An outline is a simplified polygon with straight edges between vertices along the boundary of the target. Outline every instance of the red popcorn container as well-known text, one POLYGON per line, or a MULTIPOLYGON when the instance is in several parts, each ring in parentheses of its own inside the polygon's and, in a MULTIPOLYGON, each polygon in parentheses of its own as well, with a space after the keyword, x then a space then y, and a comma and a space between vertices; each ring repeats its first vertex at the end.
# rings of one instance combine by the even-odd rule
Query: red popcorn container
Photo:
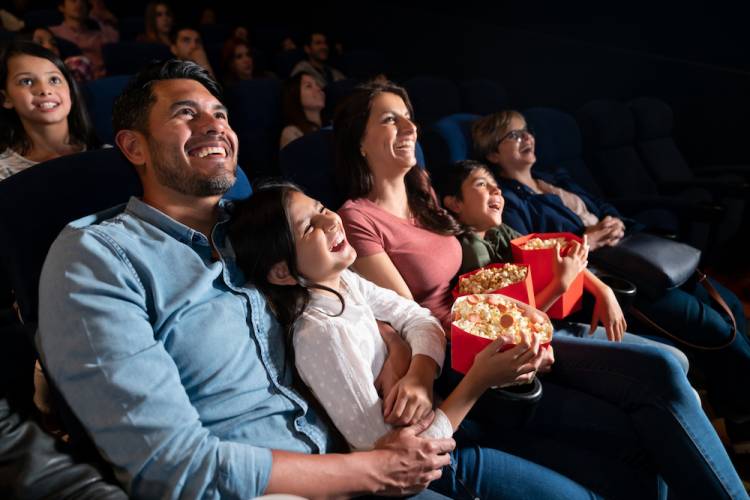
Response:
POLYGON ((484 291, 481 293, 492 294, 501 294, 521 301, 534 307, 536 307, 530 266, 526 264, 512 264, 502 263, 500 264, 491 264, 467 273, 460 275, 456 284, 452 292, 453 298, 456 299, 461 296, 468 295, 471 293, 461 293, 460 288, 461 280, 474 275, 485 269, 501 269, 510 265, 514 265, 526 268, 526 277, 521 281, 516 282, 504 287, 493 290, 484 291))
MULTIPOLYGON (((534 294, 538 293, 546 287, 554 278, 554 272, 553 263, 555 248, 537 249, 522 249, 523 245, 533 238, 547 239, 556 238, 563 238, 568 241, 584 242, 581 237, 571 233, 565 232, 561 233, 533 233, 510 241, 514 262, 528 264, 533 271, 532 279, 534 294)), ((578 310, 581 306, 583 290, 583 274, 581 271, 566 292, 546 311, 550 318, 561 319, 578 310)), ((561 255, 565 256, 568 248, 562 248, 561 255)))
MULTIPOLYGON (((451 368, 461 373, 466 374, 473 364, 475 356, 494 340, 470 333, 457 326, 455 322, 455 310, 460 301, 467 301, 470 303, 475 303, 485 301, 491 304, 502 299, 499 294, 472 294, 459 297, 454 304, 452 313, 451 332, 451 368)), ((552 325, 549 323, 548 338, 541 342, 541 347, 546 348, 550 344, 552 336, 552 325)), ((501 352, 508 350, 516 346, 515 343, 507 342, 498 350, 501 352)))

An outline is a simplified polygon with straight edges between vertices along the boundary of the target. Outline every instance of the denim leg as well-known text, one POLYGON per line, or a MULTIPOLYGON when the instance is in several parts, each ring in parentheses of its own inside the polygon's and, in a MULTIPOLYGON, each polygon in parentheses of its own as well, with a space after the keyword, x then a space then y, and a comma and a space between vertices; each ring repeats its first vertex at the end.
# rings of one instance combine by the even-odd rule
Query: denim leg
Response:
MULTIPOLYGON (((590 336, 589 333, 590 326, 582 323, 575 323, 562 320, 554 322, 555 327, 554 336, 561 336, 583 338, 609 342, 606 333, 606 329, 599 325, 590 336)), ((651 345, 668 352, 675 357, 682 367, 687 375, 689 368, 689 361, 686 355, 678 348, 668 344, 652 340, 641 336, 626 332, 623 336, 622 342, 626 344, 630 344, 651 345)))
MULTIPOLYGON (((719 411, 739 419, 750 416, 750 396, 736 388, 750 386, 750 341, 745 333, 747 326, 739 300, 731 291, 712 281, 714 285, 733 311, 738 324, 738 331, 735 340, 726 348, 708 351, 689 347, 683 347, 693 358, 696 364, 706 375, 709 398, 719 411)), ((728 320, 718 305, 714 304, 703 287, 690 282, 679 289, 669 290, 655 299, 636 300, 636 306, 652 320, 674 335, 691 343, 704 346, 717 346, 723 344, 730 338, 731 328, 728 320)))
POLYGON ((543 379, 544 393, 532 416, 522 428, 506 428, 473 422, 466 422, 461 428, 472 441, 488 447, 498 448, 554 470, 597 492, 607 498, 618 499, 642 499, 665 498, 659 491, 660 482, 657 478, 656 468, 643 447, 627 414, 613 404, 580 391, 562 386, 543 379))
POLYGON ((741 481, 714 430, 694 397, 683 371, 674 358, 651 346, 641 345, 608 344, 592 341, 567 339, 561 336, 555 342, 556 362, 550 375, 552 381, 577 389, 612 403, 627 413, 641 444, 647 449, 653 463, 658 465, 659 471, 669 486, 680 498, 748 498, 741 481))
POLYGON ((559 473, 532 462, 497 449, 478 445, 460 429, 454 436, 458 444, 452 455, 452 468, 444 468, 442 477, 430 484, 430 489, 455 499, 472 500, 477 497, 482 499, 493 500, 517 499, 522 500, 560 500, 595 499, 601 497, 559 473))

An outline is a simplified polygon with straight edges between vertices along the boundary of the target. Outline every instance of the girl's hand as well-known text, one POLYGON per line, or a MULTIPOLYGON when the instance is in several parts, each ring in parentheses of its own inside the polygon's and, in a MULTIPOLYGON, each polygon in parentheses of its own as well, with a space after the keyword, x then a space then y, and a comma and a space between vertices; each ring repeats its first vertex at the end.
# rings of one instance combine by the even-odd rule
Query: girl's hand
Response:
POLYGON ((595 304, 589 334, 591 335, 600 321, 606 330, 609 341, 621 341, 626 330, 627 324, 619 304, 611 288, 604 286, 595 293, 595 304))
POLYGON ((432 390, 432 380, 425 381, 411 370, 397 382, 386 396, 383 403, 384 419, 386 423, 398 426, 411 425, 427 417, 433 411, 432 390))
POLYGON ((545 357, 544 353, 539 353, 539 338, 535 334, 529 342, 528 338, 508 351, 498 352, 504 343, 503 338, 498 338, 476 355, 474 363, 466 376, 483 389, 496 386, 520 385, 531 382, 545 357))
POLYGON ((548 346, 540 348, 540 354, 542 358, 541 362, 537 370, 537 373, 546 373, 550 372, 555 361, 552 345, 548 345, 548 346))
POLYGON ((587 267, 588 261, 587 261, 589 250, 588 240, 585 234, 582 245, 576 241, 572 241, 567 255, 563 257, 560 253, 561 249, 559 245, 556 248, 553 263, 554 278, 559 286, 558 293, 564 293, 571 285, 577 276, 587 267))

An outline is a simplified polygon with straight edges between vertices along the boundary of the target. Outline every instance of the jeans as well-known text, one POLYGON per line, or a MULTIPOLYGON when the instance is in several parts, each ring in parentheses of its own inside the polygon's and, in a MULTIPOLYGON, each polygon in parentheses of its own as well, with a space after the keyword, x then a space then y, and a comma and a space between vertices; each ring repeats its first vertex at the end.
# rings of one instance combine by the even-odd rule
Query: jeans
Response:
POLYGON ((676 498, 747 498, 741 483, 723 447, 699 405, 677 359, 663 350, 648 345, 626 344, 560 336, 553 339, 556 360, 551 373, 543 377, 544 394, 533 415, 521 429, 499 429, 467 422, 462 428, 474 443, 504 451, 556 471, 608 498, 664 498, 664 485, 656 476, 662 476, 676 498))
MULTIPOLYGON (((750 386, 750 341, 747 335, 747 325, 742 305, 738 298, 729 290, 712 280, 711 282, 732 311, 737 323, 737 336, 731 345, 719 350, 707 351, 680 345, 692 358, 697 366, 705 373, 710 402, 722 413, 737 420, 750 418, 750 398, 740 388, 750 386)), ((635 304, 646 316, 674 335, 691 343, 704 346, 718 346, 729 340, 731 331, 730 322, 723 310, 712 300, 703 286, 691 280, 680 288, 669 290, 654 298, 638 296, 635 304)), ((653 333, 644 328, 637 333, 653 333)))
MULTIPOLYGON (((604 327, 598 326, 591 335, 588 334, 589 330, 589 325, 562 320, 553 321, 555 325, 554 336, 563 336, 592 339, 606 342, 610 342, 608 338, 604 327)), ((688 374, 689 366, 689 361, 686 355, 679 349, 666 343, 653 340, 641 336, 626 332, 623 336, 622 343, 628 344, 649 345, 656 347, 672 354, 683 368, 684 373, 688 374)))
POLYGON ((476 439, 476 436, 485 434, 475 422, 465 421, 454 436, 457 443, 456 449, 451 454, 451 467, 444 467, 442 477, 430 484, 430 489, 454 499, 465 500, 483 499, 554 500, 596 499, 601 497, 559 473, 540 465, 498 449, 491 439, 476 439))

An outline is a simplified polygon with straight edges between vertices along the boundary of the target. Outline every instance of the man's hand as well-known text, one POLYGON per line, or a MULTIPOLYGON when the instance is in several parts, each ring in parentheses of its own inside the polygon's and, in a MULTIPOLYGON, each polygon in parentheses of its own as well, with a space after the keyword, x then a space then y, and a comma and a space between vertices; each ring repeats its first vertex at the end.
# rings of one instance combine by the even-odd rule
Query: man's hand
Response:
POLYGON ((378 440, 375 444, 375 451, 378 455, 375 461, 377 479, 383 488, 376 494, 390 496, 397 496, 417 493, 427 487, 429 483, 441 477, 442 467, 450 464, 450 457, 449 452, 455 448, 455 442, 452 438, 440 439, 426 439, 418 436, 428 428, 435 416, 431 413, 428 417, 411 426, 395 429, 378 440))
POLYGON ((412 356, 410 347, 406 342, 395 330, 390 324, 378 320, 377 324, 382 338, 385 343, 388 350, 388 354, 381 370, 374 382, 378 394, 383 398, 390 394, 396 385, 406 374, 410 365, 412 356))

